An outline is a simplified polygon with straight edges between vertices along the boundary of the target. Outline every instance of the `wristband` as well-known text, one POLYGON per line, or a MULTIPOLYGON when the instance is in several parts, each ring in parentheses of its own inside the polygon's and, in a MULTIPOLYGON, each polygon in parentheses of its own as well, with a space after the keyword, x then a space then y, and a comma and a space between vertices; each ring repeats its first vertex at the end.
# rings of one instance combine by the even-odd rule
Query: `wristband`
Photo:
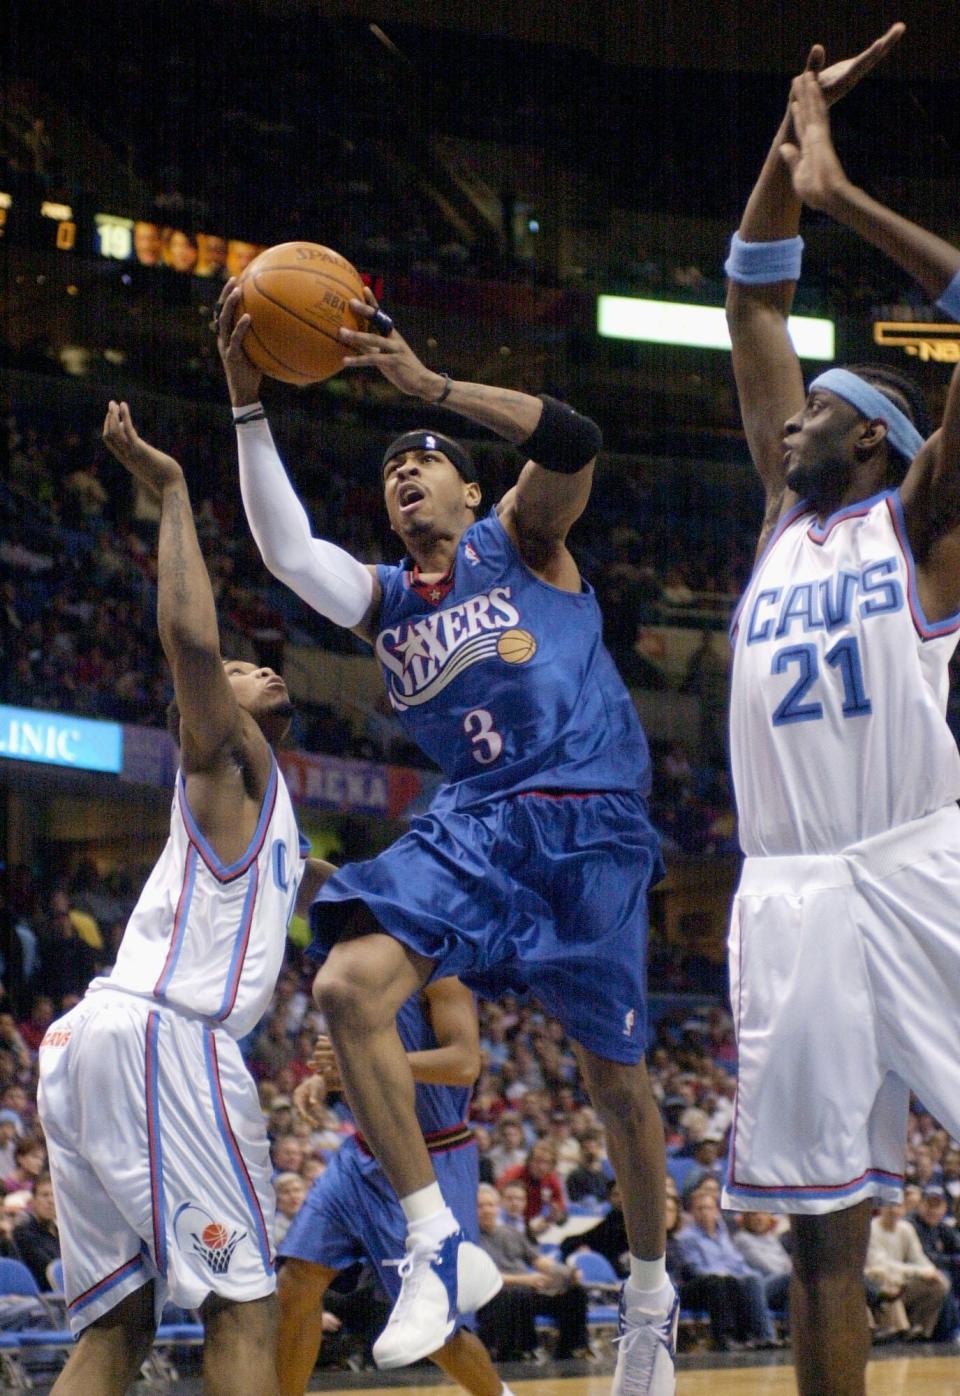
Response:
POLYGON ((445 402, 452 389, 452 379, 448 373, 444 372, 442 374, 444 382, 440 395, 434 399, 429 399, 423 398, 422 400, 430 405, 440 405, 445 402))
POLYGON ((936 302, 936 306, 955 321, 960 322, 960 269, 958 269, 948 285, 936 302))
POLYGON ((266 413, 260 401, 254 403, 232 408, 235 427, 243 426, 266 419, 266 413))
POLYGON ((760 285, 799 280, 801 268, 804 243, 802 237, 798 237, 762 242, 744 242, 735 231, 732 237, 728 257, 723 267, 729 279, 740 284, 760 285))

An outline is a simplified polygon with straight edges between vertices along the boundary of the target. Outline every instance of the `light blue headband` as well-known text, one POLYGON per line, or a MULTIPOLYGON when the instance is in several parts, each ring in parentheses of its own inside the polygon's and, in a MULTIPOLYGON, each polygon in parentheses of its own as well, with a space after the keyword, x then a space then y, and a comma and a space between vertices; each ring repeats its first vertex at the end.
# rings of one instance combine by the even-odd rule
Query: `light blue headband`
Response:
POLYGON ((868 420, 879 419, 886 424, 888 441, 911 462, 924 444, 924 439, 909 418, 884 394, 856 374, 841 368, 830 368, 811 381, 810 390, 821 388, 833 393, 853 406, 868 420))

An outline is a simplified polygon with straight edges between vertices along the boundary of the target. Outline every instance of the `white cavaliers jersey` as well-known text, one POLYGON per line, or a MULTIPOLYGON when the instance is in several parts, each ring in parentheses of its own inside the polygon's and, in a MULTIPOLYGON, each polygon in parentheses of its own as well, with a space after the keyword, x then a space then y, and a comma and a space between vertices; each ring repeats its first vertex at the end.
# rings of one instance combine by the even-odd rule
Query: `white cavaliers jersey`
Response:
POLYGON ((756 567, 733 621, 734 656, 730 713, 732 769, 738 806, 741 847, 748 856, 829 854, 937 810, 960 797, 960 754, 945 720, 949 660, 957 643, 960 615, 929 623, 921 608, 899 491, 889 491, 842 509, 821 524, 808 505, 800 503, 783 518, 756 567))
POLYGON ((246 1035, 261 1018, 272 997, 284 954, 286 933, 303 873, 305 855, 288 790, 274 758, 256 830, 245 854, 229 865, 223 864, 205 839, 189 809, 182 773, 178 773, 168 841, 142 892, 127 925, 114 967, 108 976, 94 980, 89 991, 119 989, 169 1005, 223 1026, 234 1039, 246 1035))

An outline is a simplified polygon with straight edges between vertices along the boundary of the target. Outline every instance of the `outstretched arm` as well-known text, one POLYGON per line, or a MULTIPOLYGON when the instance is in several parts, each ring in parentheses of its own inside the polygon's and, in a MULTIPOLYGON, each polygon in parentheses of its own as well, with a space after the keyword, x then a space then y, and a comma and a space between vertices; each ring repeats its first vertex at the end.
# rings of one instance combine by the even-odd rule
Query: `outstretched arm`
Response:
MULTIPOLYGON (((110 401, 102 433, 106 446, 128 471, 159 495, 161 506, 158 552, 158 627, 163 648, 171 668, 181 720, 182 754, 185 770, 207 770, 227 745, 242 738, 241 712, 222 664, 214 597, 197 538, 186 481, 179 463, 139 438, 126 403, 110 401)), ((264 770, 269 766, 269 754, 262 740, 264 770)))
MULTIPOLYGON (((414 1081, 431 1085, 472 1086, 480 1073, 479 1025, 472 993, 455 978, 447 977, 431 982, 423 991, 437 1047, 406 1053, 414 1081)), ((322 1074, 329 1090, 341 1089, 340 1077, 330 1038, 320 1036, 309 1065, 322 1074)))
POLYGON ((795 82, 791 100, 791 117, 796 140, 783 142, 780 151, 783 167, 788 171, 795 197, 811 208, 822 210, 878 248, 905 270, 935 302, 960 270, 960 252, 951 244, 881 204, 851 182, 840 163, 832 142, 827 104, 813 75, 806 73, 795 82))
POLYGON ((342 627, 349 628, 370 642, 380 601, 380 588, 375 569, 366 566, 336 545, 313 536, 309 520, 281 461, 259 398, 261 375, 244 353, 243 342, 250 326, 250 316, 239 314, 241 295, 238 282, 232 278, 224 287, 218 304, 217 325, 218 348, 224 368, 236 422, 241 493, 248 523, 266 568, 299 596, 310 607, 342 627))
MULTIPOLYGON (((343 361, 346 367, 374 367, 402 392, 453 411, 489 429, 528 453, 528 460, 517 483, 500 502, 497 513, 528 566, 553 585, 570 590, 579 590, 579 572, 564 543, 570 528, 583 511, 591 490, 594 462, 602 440, 596 424, 554 400, 503 388, 455 380, 426 368, 394 326, 386 336, 341 328, 340 336, 353 352, 343 361)), ((368 302, 351 301, 351 307, 359 317, 373 320, 377 304, 370 293, 368 302)))
MULTIPOLYGON (((782 438, 783 424, 802 408, 805 395, 801 369, 787 331, 787 320, 792 306, 796 283, 792 279, 765 284, 747 284, 732 280, 728 283, 727 314, 733 349, 733 366, 747 442, 767 496, 767 523, 773 522, 785 502, 782 438)), ((778 129, 742 217, 738 235, 745 244, 766 243, 795 238, 798 234, 802 201, 796 193, 780 152, 792 131, 790 108, 778 129)), ((811 49, 806 70, 818 83, 827 103, 836 102, 882 60, 904 32, 903 24, 895 24, 878 40, 857 56, 824 68, 824 49, 818 44, 811 49)))

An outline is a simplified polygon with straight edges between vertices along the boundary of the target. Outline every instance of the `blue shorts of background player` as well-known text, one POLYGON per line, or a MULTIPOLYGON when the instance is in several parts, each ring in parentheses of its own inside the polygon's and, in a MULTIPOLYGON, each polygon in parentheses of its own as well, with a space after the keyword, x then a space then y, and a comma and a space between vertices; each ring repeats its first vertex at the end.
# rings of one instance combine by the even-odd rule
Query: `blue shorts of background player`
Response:
MULTIPOLYGON (((370 1262, 392 1304, 401 1291, 396 1264, 405 1254, 407 1224, 396 1194, 376 1161, 354 1137, 349 1139, 334 1153, 325 1172, 317 1177, 277 1251, 280 1258, 296 1258, 339 1272, 364 1259, 370 1262)), ((475 1243, 479 1240, 476 1210, 478 1159, 476 1145, 472 1142, 445 1152, 431 1154, 443 1194, 467 1238, 475 1243)))
POLYGON ((492 999, 507 991, 533 993, 576 1043, 609 1060, 633 1065, 643 1057, 647 1035, 646 995, 647 891, 664 873, 658 838, 649 821, 645 799, 633 793, 523 793, 459 809, 442 794, 428 813, 412 822, 409 831, 373 860, 346 865, 328 880, 311 910, 314 955, 324 958, 344 927, 344 903, 363 902, 386 933, 434 963, 432 978, 453 976, 492 999))
MULTIPOLYGON (((335 1275, 361 1260, 368 1261, 393 1304, 402 1287, 397 1263, 405 1254, 407 1224, 398 1198, 378 1164, 356 1138, 346 1140, 314 1183, 277 1252, 282 1262, 279 1285, 282 1340, 278 1356, 281 1396, 303 1396, 320 1347, 323 1295, 335 1275)), ((441 1349, 430 1357, 449 1377, 474 1396, 512 1396, 468 1322, 459 1316, 454 1330, 441 1349)), ((431 1154, 440 1184, 463 1233, 471 1242, 478 1240, 477 1209, 478 1156, 473 1141, 431 1154)))

